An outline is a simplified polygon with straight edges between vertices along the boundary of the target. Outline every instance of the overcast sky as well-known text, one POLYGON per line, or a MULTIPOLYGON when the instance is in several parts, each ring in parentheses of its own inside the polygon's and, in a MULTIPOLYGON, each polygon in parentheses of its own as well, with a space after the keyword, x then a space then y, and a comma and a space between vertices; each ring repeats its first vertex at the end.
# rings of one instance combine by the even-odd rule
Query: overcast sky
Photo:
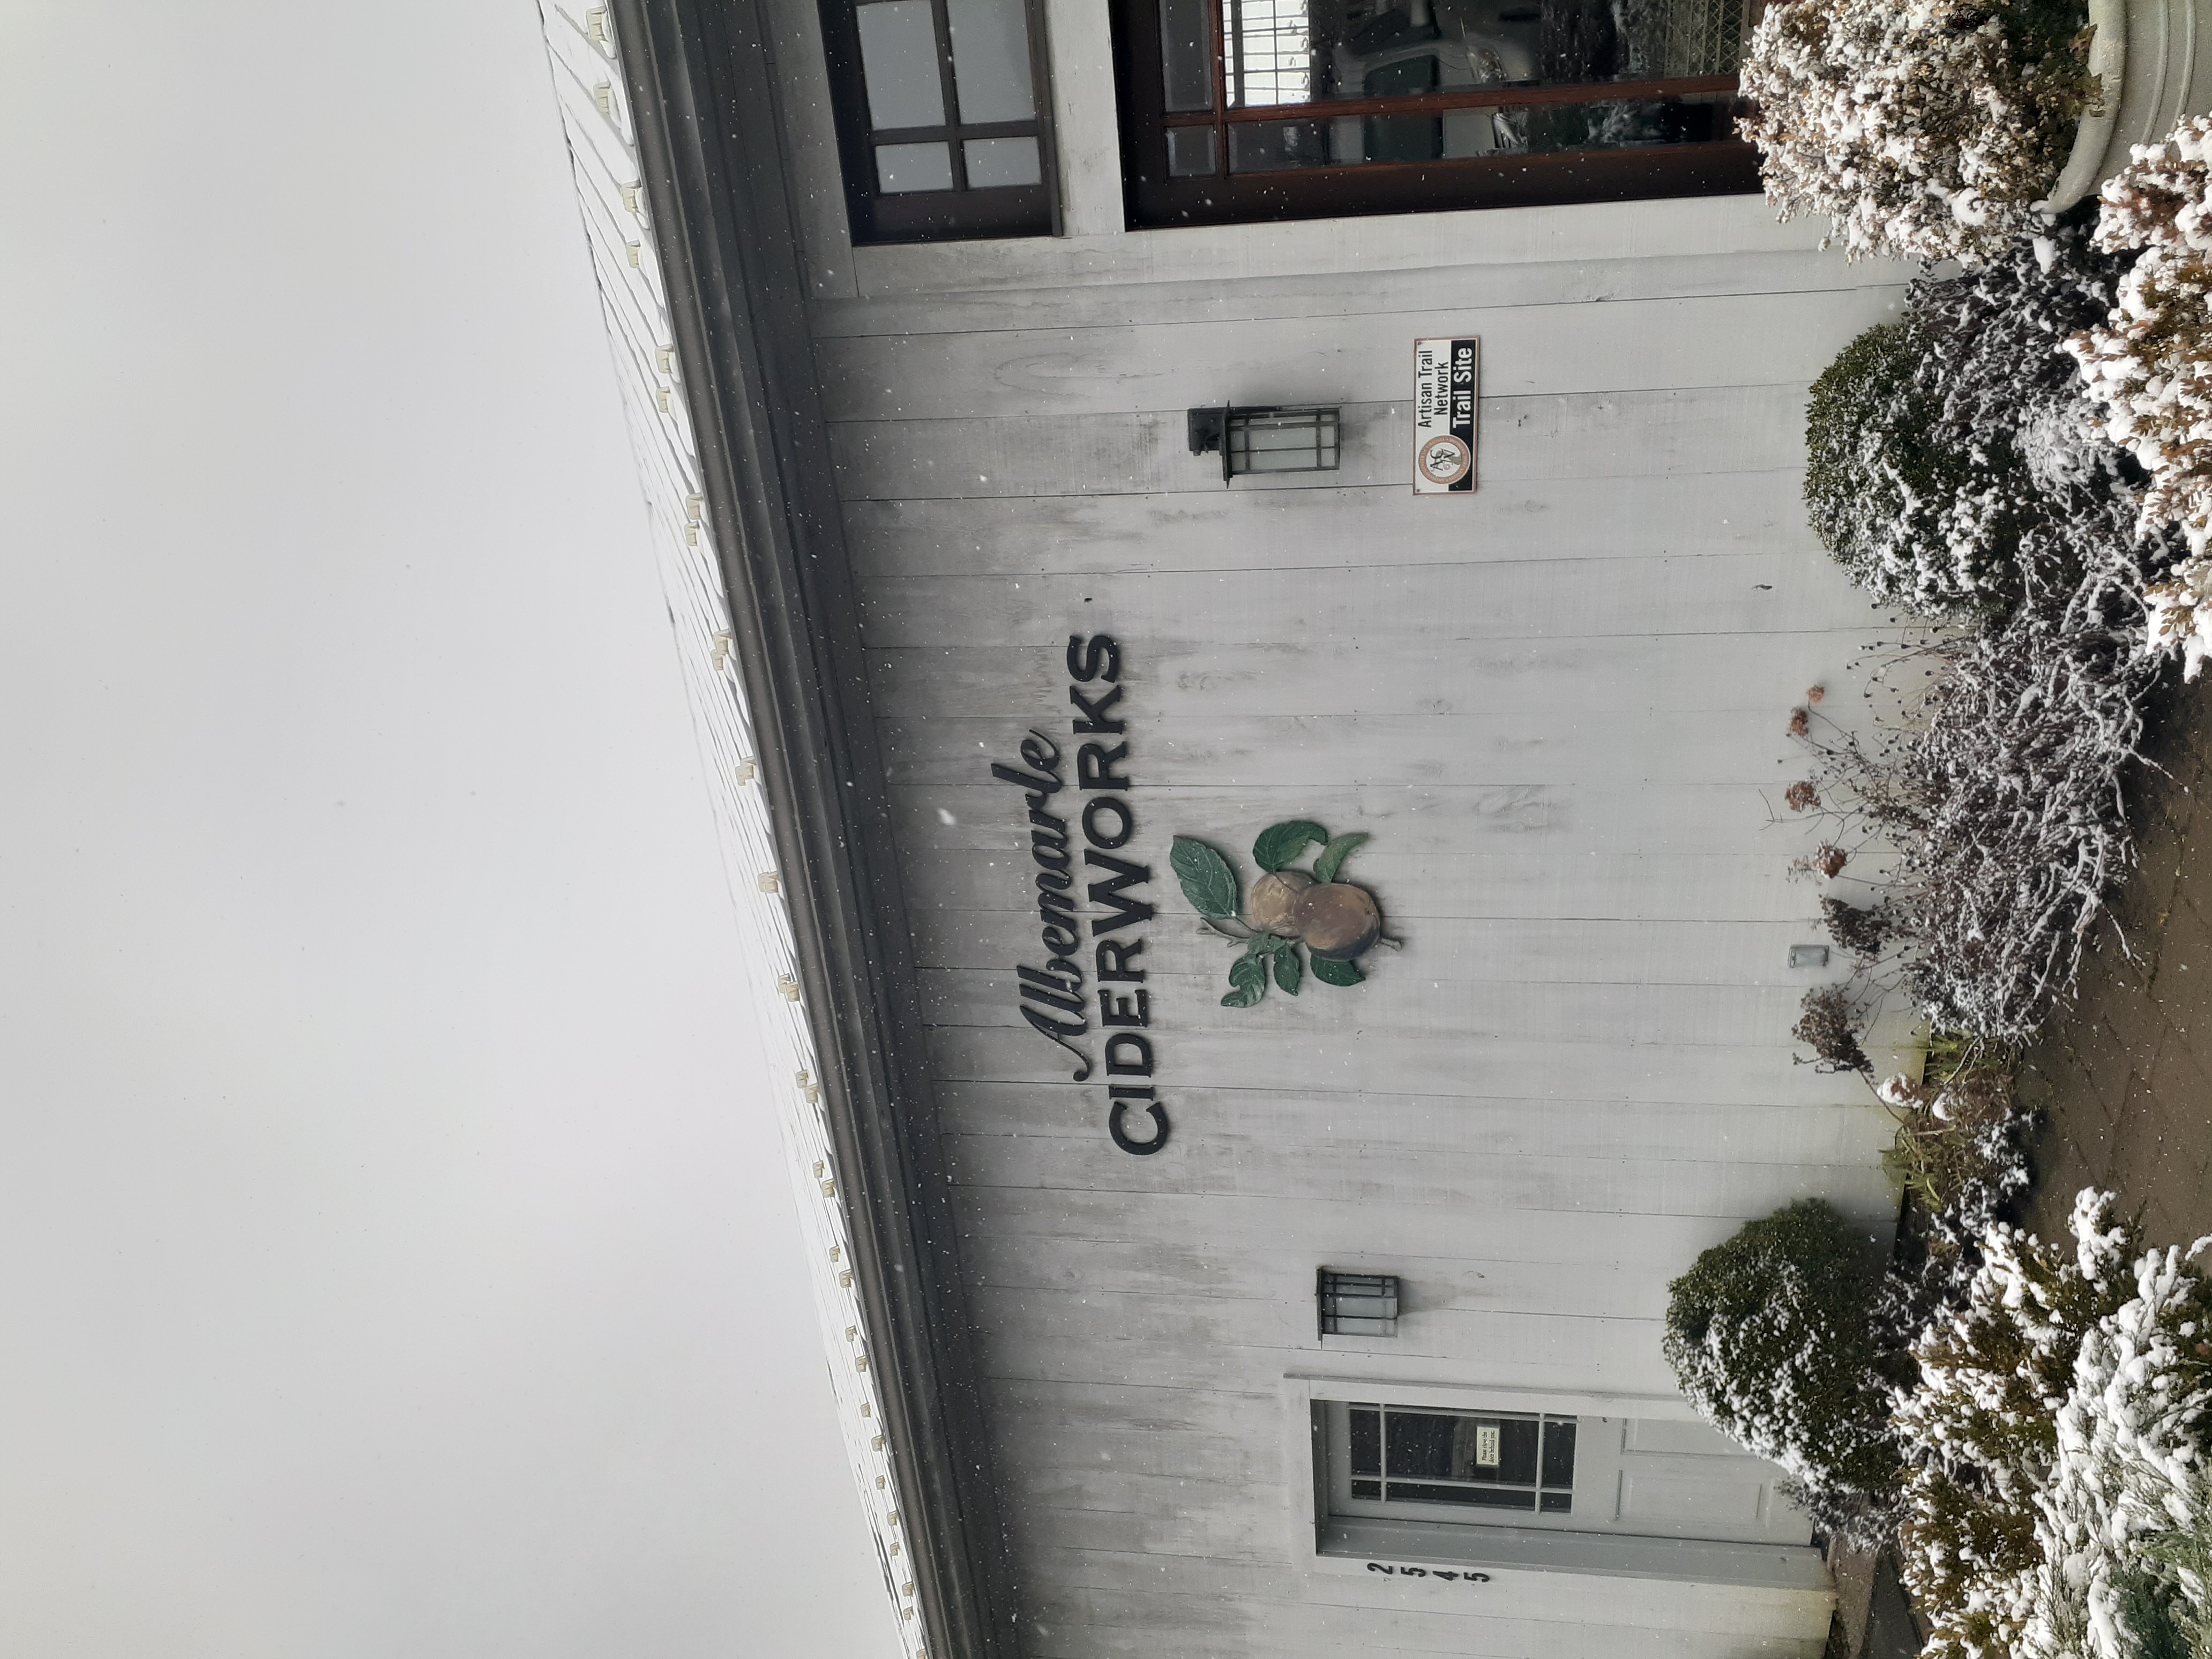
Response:
POLYGON ((7 34, 0 341, 0 1652, 28 1659, 347 1659, 890 1654, 889 1616, 836 1434, 774 1121, 757 1097, 732 925, 530 1, 0 0, 7 34))

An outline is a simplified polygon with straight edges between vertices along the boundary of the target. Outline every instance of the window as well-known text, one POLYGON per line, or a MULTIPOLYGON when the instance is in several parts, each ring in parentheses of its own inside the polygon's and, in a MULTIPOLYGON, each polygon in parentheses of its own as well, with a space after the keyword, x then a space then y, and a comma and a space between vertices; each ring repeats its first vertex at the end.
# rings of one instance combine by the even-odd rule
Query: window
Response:
POLYGON ((1336 1515, 1444 1518, 1494 1518, 1525 1521, 1572 1514, 1577 1423, 1575 1418, 1528 1413, 1455 1411, 1364 1403, 1331 1404, 1330 1512, 1336 1515))
POLYGON ((852 234, 858 244, 1048 233, 1053 228, 1053 161, 1039 45, 1042 36, 1030 0, 822 0, 824 33, 852 234))
POLYGON ((1152 226, 1386 211, 1714 193, 1757 188, 1753 152, 1735 136, 1731 117, 1743 33, 1760 0, 1115 0, 1125 173, 1133 222, 1152 226))

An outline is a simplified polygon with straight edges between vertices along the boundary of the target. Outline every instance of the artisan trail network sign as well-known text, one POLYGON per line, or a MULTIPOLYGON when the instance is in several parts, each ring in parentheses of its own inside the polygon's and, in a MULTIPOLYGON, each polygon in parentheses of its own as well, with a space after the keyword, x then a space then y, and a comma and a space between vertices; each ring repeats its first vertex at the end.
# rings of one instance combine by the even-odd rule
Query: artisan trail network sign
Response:
POLYGON ((1472 494, 1476 487, 1476 423, 1479 402, 1480 339, 1474 337, 1419 339, 1416 343, 1413 444, 1413 488, 1415 494, 1472 494))

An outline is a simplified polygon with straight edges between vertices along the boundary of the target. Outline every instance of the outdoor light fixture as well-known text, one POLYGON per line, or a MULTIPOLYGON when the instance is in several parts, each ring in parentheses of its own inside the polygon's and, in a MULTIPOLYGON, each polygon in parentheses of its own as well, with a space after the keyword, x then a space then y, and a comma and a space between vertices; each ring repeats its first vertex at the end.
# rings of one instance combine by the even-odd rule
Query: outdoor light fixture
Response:
POLYGON ((1224 406, 1188 410, 1188 429, 1190 453, 1219 453, 1224 483, 1237 475, 1337 470, 1340 453, 1340 412, 1336 408, 1249 407, 1224 406))
POLYGON ((1399 1279, 1395 1276, 1346 1273, 1322 1268, 1317 1272, 1318 1334, 1395 1337, 1400 1301, 1399 1279))

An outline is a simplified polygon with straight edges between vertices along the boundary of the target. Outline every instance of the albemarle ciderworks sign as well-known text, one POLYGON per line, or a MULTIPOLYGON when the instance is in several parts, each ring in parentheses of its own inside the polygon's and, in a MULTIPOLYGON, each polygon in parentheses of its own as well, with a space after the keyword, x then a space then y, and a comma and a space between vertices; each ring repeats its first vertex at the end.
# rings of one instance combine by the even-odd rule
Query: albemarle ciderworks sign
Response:
POLYGON ((1107 1131, 1121 1150, 1139 1156, 1158 1152, 1167 1144, 1170 1122, 1157 1092, 1147 976, 1140 927, 1156 915, 1154 904, 1130 892, 1152 882, 1152 868, 1119 855, 1136 835, 1137 821, 1128 800, 1127 721, 1117 708, 1125 693, 1121 647, 1112 636, 1071 635, 1065 655, 1073 715, 1066 745, 1033 728, 1019 745, 1020 766, 993 763, 992 776, 1024 790, 1044 963, 1018 966, 1021 1013, 1030 1026, 1074 1057, 1073 1081, 1085 1083, 1103 1061, 1109 1098, 1107 1131), (1087 914, 1077 901, 1079 878, 1090 907, 1087 914), (1094 974, 1097 1030, 1091 1022, 1094 974))

